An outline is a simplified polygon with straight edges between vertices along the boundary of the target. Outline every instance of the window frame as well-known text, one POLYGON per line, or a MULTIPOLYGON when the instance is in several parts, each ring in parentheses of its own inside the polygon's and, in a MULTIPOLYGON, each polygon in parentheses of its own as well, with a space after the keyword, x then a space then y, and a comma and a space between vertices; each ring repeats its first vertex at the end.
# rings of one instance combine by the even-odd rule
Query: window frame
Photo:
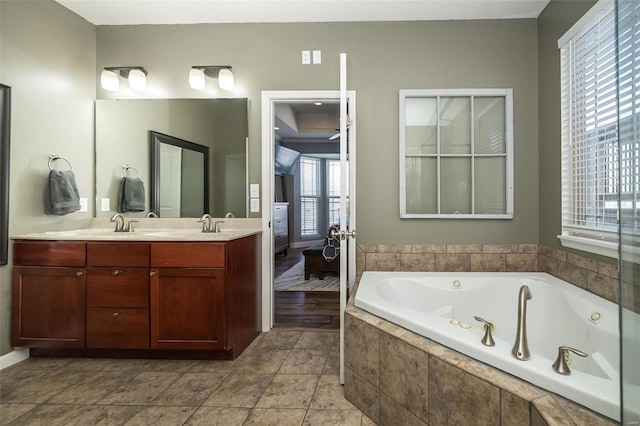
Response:
MULTIPOLYGON (((482 89, 408 89, 399 91, 399 132, 400 218, 405 219, 423 218, 446 219, 513 219, 514 211, 514 143, 513 120, 513 92, 512 88, 482 89), (407 213, 407 205, 406 158, 414 155, 408 155, 406 151, 406 126, 404 125, 406 116, 406 98, 444 98, 446 97, 468 97, 472 106, 470 111, 471 151, 468 156, 472 164, 476 158, 504 156, 505 160, 505 213, 498 214, 491 213, 407 213), (475 97, 503 97, 505 109, 505 155, 483 155, 474 153, 474 118, 473 101, 475 97)), ((475 183, 473 164, 470 171, 471 193, 471 210, 475 208, 474 203, 475 183)), ((429 154, 423 156, 434 158, 439 162, 441 158, 446 158, 450 156, 437 151, 436 154, 429 154)), ((441 176, 437 176, 438 181, 437 188, 438 205, 440 204, 441 176)), ((467 158, 465 154, 462 158, 467 158)))
MULTIPOLYGON (((574 76, 574 72, 571 68, 571 56, 572 42, 590 31, 608 15, 615 12, 615 4, 613 0, 600 0, 558 40, 558 46, 560 58, 561 110, 561 171, 562 175, 561 192, 561 221, 562 231, 558 237, 562 246, 612 258, 618 258, 618 225, 607 227, 603 225, 599 227, 577 224, 573 219, 574 215, 572 206, 575 195, 572 177, 573 175, 574 160, 571 154, 572 130, 575 126, 572 120, 572 111, 571 107, 575 102, 571 89, 571 82, 574 76), (566 76, 568 70, 570 75, 566 76)), ((618 204, 616 212, 620 213, 620 189, 619 182, 620 174, 619 149, 616 153, 617 161, 615 194, 618 204)), ((615 131, 617 144, 618 140, 618 111, 616 109, 615 131)), ((593 185, 597 184, 597 180, 588 180, 593 185)), ((618 89, 616 80, 615 85, 616 100, 618 89)), ((615 45, 612 54, 617 55, 615 45)), ((616 26, 616 18, 611 22, 616 26)), ((601 129, 596 126, 595 132, 601 129)))

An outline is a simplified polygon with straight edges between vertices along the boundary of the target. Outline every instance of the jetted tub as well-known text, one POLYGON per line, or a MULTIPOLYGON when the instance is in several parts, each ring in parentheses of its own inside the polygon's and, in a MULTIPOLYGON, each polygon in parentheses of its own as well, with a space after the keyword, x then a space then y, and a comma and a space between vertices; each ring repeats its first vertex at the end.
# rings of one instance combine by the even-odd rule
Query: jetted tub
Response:
POLYGON ((361 279, 354 301, 355 306, 545 389, 554 392, 615 420, 620 421, 618 305, 545 273, 479 273, 377 272, 365 271, 361 279), (526 361, 517 360, 511 354, 516 336, 519 290, 522 285, 528 285, 533 298, 527 301, 527 316, 526 320, 530 359, 526 361), (552 369, 560 345, 578 349, 588 354, 586 359, 573 354, 570 375, 561 375, 552 369), (489 347, 482 344, 483 324, 475 320, 474 315, 493 322, 495 346, 489 347))

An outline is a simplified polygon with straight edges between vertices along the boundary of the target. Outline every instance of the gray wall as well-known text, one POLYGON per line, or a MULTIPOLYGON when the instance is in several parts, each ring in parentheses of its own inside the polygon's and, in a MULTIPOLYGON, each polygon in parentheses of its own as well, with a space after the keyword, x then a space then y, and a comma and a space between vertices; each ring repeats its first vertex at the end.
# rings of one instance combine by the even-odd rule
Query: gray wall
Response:
MULTIPOLYGON (((322 90, 338 88, 338 60, 340 52, 347 52, 349 60, 349 88, 357 91, 357 173, 358 241, 362 243, 491 243, 538 242, 538 166, 537 41, 536 20, 524 20, 414 22, 267 24, 104 26, 97 29, 97 58, 96 81, 103 66, 144 65, 149 72, 147 97, 196 97, 229 96, 214 88, 204 93, 191 90, 188 85, 188 72, 191 65, 212 64, 229 64, 233 66, 237 87, 233 95, 249 97, 250 183, 259 183, 261 179, 260 102, 262 90, 322 90), (515 215, 514 220, 399 220, 398 143, 398 90, 412 88, 503 88, 514 88, 515 118, 515 215), (321 49, 323 61, 322 65, 300 65, 300 50, 321 49)), ((98 88, 98 98, 109 98, 117 95, 98 88)), ((124 91, 119 97, 140 96, 124 91)))
MULTIPOLYGON (((94 214, 93 194, 94 190, 94 119, 96 39, 95 27, 52 1, 13 1, 1 0, 0 5, 0 81, 12 87, 10 214, 9 233, 14 235, 28 232, 79 228, 88 226, 94 214), (44 215, 43 192, 48 171, 47 163, 50 152, 60 154, 72 163, 81 197, 89 198, 89 211, 85 213, 73 213, 62 217, 44 215)), ((11 259, 10 264, 0 268, 0 355, 11 351, 10 341, 11 259)))

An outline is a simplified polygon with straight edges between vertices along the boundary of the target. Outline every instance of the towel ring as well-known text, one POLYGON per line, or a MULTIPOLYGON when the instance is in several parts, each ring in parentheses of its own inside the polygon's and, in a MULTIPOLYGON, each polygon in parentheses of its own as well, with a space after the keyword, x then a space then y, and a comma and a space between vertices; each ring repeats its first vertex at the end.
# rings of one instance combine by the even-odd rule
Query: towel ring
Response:
POLYGON ((123 168, 123 173, 125 177, 129 177, 128 176, 127 174, 129 170, 133 170, 136 172, 137 176, 137 178, 140 178, 140 174, 138 170, 135 168, 126 164, 122 166, 123 168))
POLYGON ((56 160, 62 160, 66 162, 69 166, 71 172, 72 170, 72 166, 70 162, 67 159, 56 154, 51 154, 49 155, 48 168, 52 171, 54 171, 54 169, 52 165, 52 162, 56 160))

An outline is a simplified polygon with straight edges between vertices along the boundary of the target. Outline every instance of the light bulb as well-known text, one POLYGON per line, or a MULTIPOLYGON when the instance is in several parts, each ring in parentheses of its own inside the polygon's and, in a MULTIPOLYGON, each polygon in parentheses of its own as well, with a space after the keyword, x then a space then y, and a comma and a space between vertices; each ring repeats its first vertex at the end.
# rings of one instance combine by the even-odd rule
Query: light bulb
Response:
POLYGON ((128 80, 130 88, 137 91, 142 91, 146 90, 146 77, 144 73, 140 70, 136 69, 131 69, 129 72, 128 80))
POLYGON ((219 87, 224 90, 233 90, 234 86, 234 77, 233 73, 230 69, 224 68, 219 70, 218 79, 219 87))
POLYGON ((119 91, 119 77, 115 72, 107 70, 103 70, 101 74, 101 85, 104 90, 111 91, 119 91))
POLYGON ((189 85, 192 89, 202 91, 205 89, 205 75, 203 70, 199 69, 191 68, 189 75, 189 85))

